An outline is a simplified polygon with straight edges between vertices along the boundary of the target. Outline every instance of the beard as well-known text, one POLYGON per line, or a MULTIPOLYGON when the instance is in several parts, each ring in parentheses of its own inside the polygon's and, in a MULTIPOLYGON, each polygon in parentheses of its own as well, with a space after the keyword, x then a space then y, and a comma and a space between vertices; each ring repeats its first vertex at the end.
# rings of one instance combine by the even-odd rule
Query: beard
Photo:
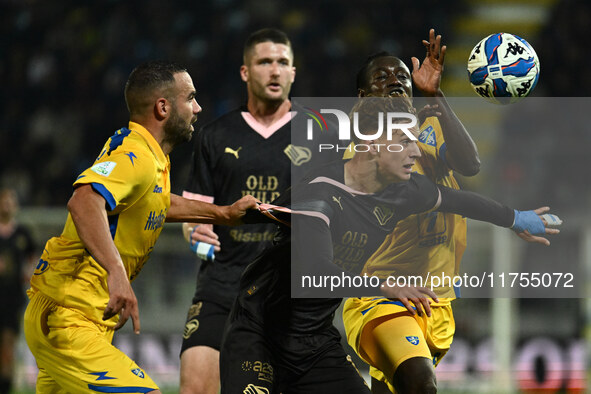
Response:
POLYGON ((164 131, 164 138, 163 142, 169 144, 173 147, 181 143, 190 141, 192 134, 191 126, 193 122, 188 123, 179 116, 177 111, 174 108, 170 116, 170 117, 163 127, 164 131))

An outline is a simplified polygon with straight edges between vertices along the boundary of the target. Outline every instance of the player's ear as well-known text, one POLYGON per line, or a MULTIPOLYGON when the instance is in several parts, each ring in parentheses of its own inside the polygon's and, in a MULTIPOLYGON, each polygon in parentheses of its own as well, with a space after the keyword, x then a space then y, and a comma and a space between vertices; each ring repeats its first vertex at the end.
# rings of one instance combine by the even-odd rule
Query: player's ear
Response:
POLYGON ((155 107, 155 114, 157 118, 157 119, 162 120, 168 117, 170 113, 170 103, 166 99, 161 97, 156 100, 155 107))
POLYGON ((248 82, 248 68, 246 65, 242 65, 240 69, 240 74, 241 78, 244 82, 248 82))
POLYGON ((292 67, 291 74, 291 83, 293 83, 295 79, 296 71, 296 67, 292 67))

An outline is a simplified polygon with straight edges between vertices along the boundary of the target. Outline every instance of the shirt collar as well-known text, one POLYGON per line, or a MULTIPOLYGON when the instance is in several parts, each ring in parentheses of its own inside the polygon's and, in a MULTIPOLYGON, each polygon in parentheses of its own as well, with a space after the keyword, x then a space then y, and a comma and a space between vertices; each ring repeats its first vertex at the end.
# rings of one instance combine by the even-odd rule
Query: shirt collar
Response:
POLYGON ((129 129, 138 134, 145 139, 147 143, 156 158, 158 162, 165 166, 169 165, 169 159, 168 155, 165 155, 160 145, 153 136, 145 127, 138 123, 130 121, 129 124, 129 129))

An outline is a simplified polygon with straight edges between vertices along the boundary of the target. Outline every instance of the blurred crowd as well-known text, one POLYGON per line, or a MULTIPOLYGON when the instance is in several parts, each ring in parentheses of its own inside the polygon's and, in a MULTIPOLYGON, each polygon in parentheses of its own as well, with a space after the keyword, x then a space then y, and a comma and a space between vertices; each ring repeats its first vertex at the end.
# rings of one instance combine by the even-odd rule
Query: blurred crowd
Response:
MULTIPOLYGON (((349 96, 355 93, 354 75, 366 56, 377 49, 391 50, 408 59, 412 55, 422 55, 421 41, 434 21, 423 19, 424 6, 434 10, 446 21, 443 2, 434 0, 405 4, 403 13, 387 0, 365 2, 252 0, 248 1, 225 0, 160 2, 154 0, 132 1, 115 0, 82 2, 61 0, 57 2, 32 1, 0 3, 1 38, 0 75, 3 85, 0 94, 5 104, 0 111, 0 182, 17 188, 25 205, 63 205, 71 193, 71 185, 76 176, 93 161, 104 141, 116 130, 126 124, 128 117, 123 97, 123 86, 132 68, 142 61, 157 58, 174 59, 187 66, 196 84, 198 101, 204 109, 197 126, 246 101, 245 89, 238 73, 242 60, 242 47, 247 36, 256 29, 269 26, 284 29, 293 41, 297 77, 292 92, 292 96, 349 96)), ((191 145, 186 144, 173 153, 173 187, 177 192, 184 186, 191 145)), ((442 25, 438 31, 446 33, 442 25)))
MULTIPOLYGON (((16 188, 24 205, 63 206, 71 193, 71 185, 76 176, 93 161, 104 141, 127 122, 128 116, 122 93, 127 76, 134 66, 145 60, 157 58, 174 59, 186 65, 196 84, 198 101, 204 109, 197 126, 244 102, 245 90, 238 73, 244 40, 253 30, 268 26, 277 27, 287 32, 293 42, 297 75, 291 96, 349 96, 355 93, 354 76, 367 55, 378 50, 389 50, 397 54, 410 65, 410 56, 422 57, 423 51, 420 40, 425 38, 430 27, 435 27, 448 43, 453 41, 452 17, 466 7, 463 1, 425 0, 401 4, 387 0, 356 2, 302 0, 295 2, 280 0, 223 0, 158 2, 154 0, 116 0, 88 1, 62 0, 54 2, 5 0, 0 2, 0 70, 2 106, 0 113, 0 183, 16 188)), ((550 96, 586 96, 591 85, 590 74, 579 72, 589 58, 582 41, 590 19, 590 6, 585 2, 564 1, 557 4, 552 21, 533 44, 542 60, 542 74, 539 90, 550 96)), ((172 190, 179 193, 186 181, 188 156, 192 148, 189 142, 172 154, 172 190)))

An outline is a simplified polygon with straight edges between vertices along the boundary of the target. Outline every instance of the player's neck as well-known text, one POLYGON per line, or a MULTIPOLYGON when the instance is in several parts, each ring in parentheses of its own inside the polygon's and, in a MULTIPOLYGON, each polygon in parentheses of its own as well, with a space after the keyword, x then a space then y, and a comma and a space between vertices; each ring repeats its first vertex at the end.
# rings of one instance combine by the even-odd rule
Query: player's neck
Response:
POLYGON ((172 150, 175 147, 165 139, 165 134, 163 126, 161 121, 147 117, 133 117, 129 120, 136 123, 143 127, 153 136, 156 141, 160 146, 162 150, 165 155, 169 155, 172 150))
POLYGON ((383 189, 386 185, 382 184, 377 177, 376 164, 370 160, 365 160, 361 157, 364 154, 356 154, 351 160, 345 163, 344 176, 346 185, 356 190, 367 193, 376 193, 383 189))
POLYGON ((256 99, 250 98, 247 104, 248 111, 255 119, 258 122, 265 126, 269 126, 282 118, 291 110, 291 102, 287 99, 278 103, 264 102, 256 99))

